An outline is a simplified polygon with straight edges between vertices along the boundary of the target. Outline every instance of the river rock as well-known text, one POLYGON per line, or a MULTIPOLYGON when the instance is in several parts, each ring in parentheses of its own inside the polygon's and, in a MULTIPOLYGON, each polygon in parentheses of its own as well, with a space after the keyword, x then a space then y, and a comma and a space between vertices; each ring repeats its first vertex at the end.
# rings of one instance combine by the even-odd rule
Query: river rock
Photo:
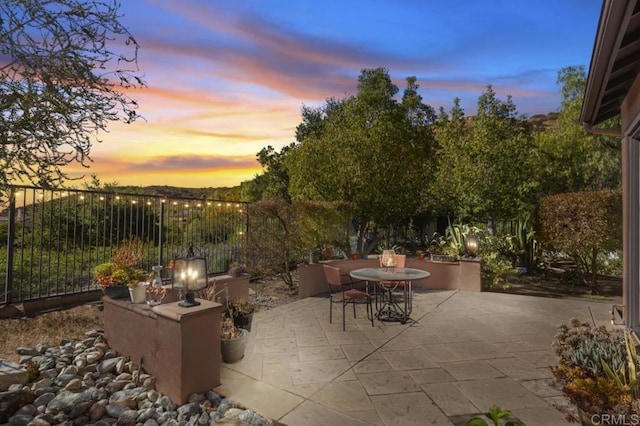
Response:
POLYGON ((81 341, 64 341, 58 346, 38 345, 34 348, 22 347, 20 364, 31 362, 38 367, 41 377, 37 382, 22 384, 13 382, 9 386, 10 391, 0 393, 0 425, 16 425, 45 426, 59 424, 78 426, 89 424, 99 426, 120 425, 167 426, 190 425, 209 425, 218 422, 233 424, 271 425, 267 419, 252 411, 239 408, 235 402, 211 391, 189 395, 187 404, 178 407, 167 395, 160 394, 155 388, 156 378, 150 375, 136 362, 129 361, 108 346, 102 334, 96 331, 81 341))
POLYGON ((123 358, 120 357, 111 357, 113 358, 109 358, 102 361, 98 364, 97 371, 102 374, 111 372, 115 370, 116 368, 117 363, 123 358))

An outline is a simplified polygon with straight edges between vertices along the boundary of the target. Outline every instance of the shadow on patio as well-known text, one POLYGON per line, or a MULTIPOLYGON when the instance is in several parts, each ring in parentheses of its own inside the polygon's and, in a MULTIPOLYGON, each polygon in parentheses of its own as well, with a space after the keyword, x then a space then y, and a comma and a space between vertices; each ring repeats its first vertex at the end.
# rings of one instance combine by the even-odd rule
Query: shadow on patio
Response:
POLYGON ((573 299, 555 299, 505 294, 450 291, 414 291, 413 323, 402 324, 376 321, 372 328, 361 305, 357 321, 348 315, 346 331, 342 331, 341 311, 335 308, 333 325, 328 322, 329 299, 318 297, 308 298, 255 315, 250 339, 244 360, 234 364, 223 364, 221 375, 222 385, 216 390, 266 416, 288 425, 387 425, 462 424, 474 414, 484 412, 493 404, 512 411, 513 415, 528 425, 565 425, 564 414, 555 407, 567 406, 560 390, 552 385, 552 376, 548 367, 557 362, 550 345, 559 324, 566 323, 573 317, 598 324, 609 324, 611 303, 573 299))

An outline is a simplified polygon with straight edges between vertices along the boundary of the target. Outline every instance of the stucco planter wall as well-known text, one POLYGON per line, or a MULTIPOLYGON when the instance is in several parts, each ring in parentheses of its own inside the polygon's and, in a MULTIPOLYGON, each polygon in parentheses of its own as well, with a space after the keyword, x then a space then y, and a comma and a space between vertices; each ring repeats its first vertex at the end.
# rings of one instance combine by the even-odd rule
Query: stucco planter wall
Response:
POLYGON ((104 310, 104 326, 106 339, 111 348, 137 362, 142 361, 144 370, 156 378, 156 390, 167 395, 177 404, 185 404, 192 393, 203 393, 220 385, 221 348, 220 344, 221 336, 220 326, 222 305, 198 298, 201 305, 190 308, 179 307, 178 302, 164 304, 151 308, 144 304, 134 304, 125 299, 111 299, 103 296, 104 310))
MULTIPOLYGON (((481 282, 480 277, 481 259, 462 259, 457 262, 435 262, 428 260, 420 260, 416 258, 407 258, 406 267, 428 271, 432 275, 428 278, 411 282, 414 288, 442 289, 446 290, 457 289, 468 291, 481 291, 481 282)), ((328 292, 322 264, 327 263, 340 268, 342 272, 346 274, 355 269, 379 266, 378 258, 372 259, 340 260, 298 266, 299 280, 299 296, 304 297, 309 297, 328 292)))
POLYGON ((240 276, 235 276, 224 274, 221 275, 216 275, 208 277, 208 283, 211 284, 215 281, 216 289, 216 293, 219 293, 215 301, 222 304, 226 304, 226 293, 228 295, 229 300, 237 299, 248 300, 249 294, 249 286, 250 274, 244 274, 240 276), (226 292, 220 291, 226 289, 226 292))

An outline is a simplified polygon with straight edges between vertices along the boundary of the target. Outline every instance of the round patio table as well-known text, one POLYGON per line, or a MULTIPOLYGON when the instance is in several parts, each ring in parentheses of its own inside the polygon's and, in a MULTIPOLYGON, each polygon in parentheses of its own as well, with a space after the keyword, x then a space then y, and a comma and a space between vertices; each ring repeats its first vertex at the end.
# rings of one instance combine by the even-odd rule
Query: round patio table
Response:
POLYGON ((378 268, 367 268, 357 269, 350 272, 350 276, 356 279, 366 281, 368 286, 368 282, 374 282, 378 284, 373 286, 376 303, 376 316, 379 320, 386 321, 399 321, 403 324, 407 322, 412 309, 412 294, 411 281, 430 277, 430 273, 423 270, 410 268, 384 267, 378 268), (398 287, 402 282, 404 308, 393 298, 393 290, 398 287), (383 298, 380 308, 378 308, 378 300, 377 287, 381 289, 383 298))

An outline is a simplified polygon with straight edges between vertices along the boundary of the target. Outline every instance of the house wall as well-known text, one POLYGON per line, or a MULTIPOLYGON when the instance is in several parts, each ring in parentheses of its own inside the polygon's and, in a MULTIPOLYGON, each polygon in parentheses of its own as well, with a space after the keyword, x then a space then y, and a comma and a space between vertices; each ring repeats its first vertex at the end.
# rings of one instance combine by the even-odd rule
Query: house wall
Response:
POLYGON ((621 106, 622 147, 623 205, 623 294, 624 318, 627 326, 638 331, 640 327, 640 200, 640 76, 637 76, 633 84, 621 106))

